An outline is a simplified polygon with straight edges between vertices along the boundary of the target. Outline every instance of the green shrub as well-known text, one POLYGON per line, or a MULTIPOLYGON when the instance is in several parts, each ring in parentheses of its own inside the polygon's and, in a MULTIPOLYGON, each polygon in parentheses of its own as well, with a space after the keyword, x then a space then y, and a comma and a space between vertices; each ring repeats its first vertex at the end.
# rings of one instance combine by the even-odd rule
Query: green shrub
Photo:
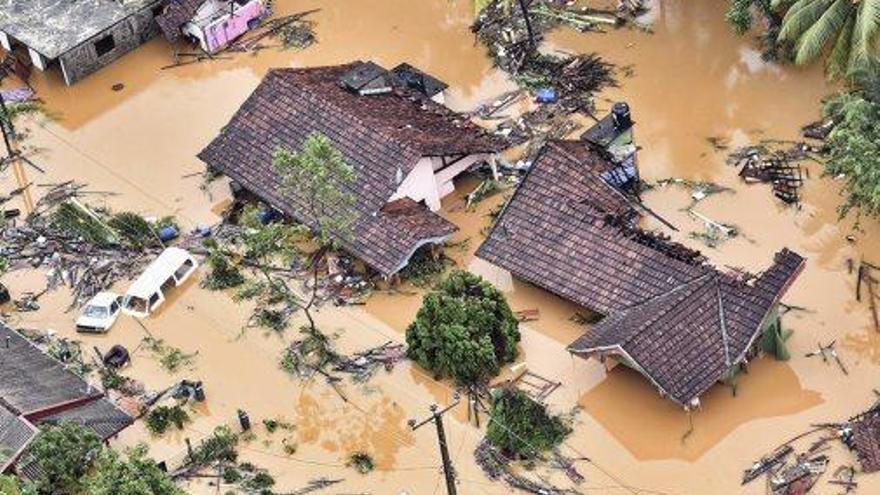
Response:
POLYGON ((532 459, 560 444, 571 431, 570 427, 559 417, 549 415, 545 406, 533 400, 522 391, 512 388, 505 388, 496 392, 490 412, 490 421, 487 428, 487 440, 507 455, 525 459, 532 459))
POLYGON ((453 272, 439 284, 436 290, 426 295, 414 322, 406 329, 407 355, 423 367, 434 372, 438 378, 451 377, 460 385, 472 385, 485 382, 499 373, 501 365, 514 361, 517 355, 517 344, 520 339, 517 320, 501 292, 478 276, 460 270, 453 272))
POLYGON ((845 175, 844 193, 847 200, 838 208, 842 217, 855 208, 861 213, 876 217, 880 216, 880 101, 873 101, 860 92, 849 91, 840 93, 826 102, 824 109, 825 116, 838 122, 827 138, 830 150, 829 158, 826 164, 826 174, 832 176, 845 175))
POLYGON ((153 434, 160 435, 173 425, 179 430, 182 430, 184 426, 190 419, 189 414, 178 405, 173 406, 159 406, 149 411, 145 419, 148 430, 153 434))

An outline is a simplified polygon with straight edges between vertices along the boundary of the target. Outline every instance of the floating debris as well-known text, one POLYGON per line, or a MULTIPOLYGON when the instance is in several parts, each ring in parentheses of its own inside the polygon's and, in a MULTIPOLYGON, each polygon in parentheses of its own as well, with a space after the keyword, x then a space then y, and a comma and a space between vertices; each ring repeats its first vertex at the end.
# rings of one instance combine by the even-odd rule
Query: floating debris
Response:
POLYGON ((728 164, 740 168, 739 174, 747 183, 758 182, 770 184, 776 197, 788 204, 796 204, 800 202, 800 189, 806 176, 806 171, 800 164, 806 160, 819 161, 816 156, 821 150, 803 142, 789 143, 768 140, 758 144, 737 149, 728 156, 728 164), (787 144, 787 147, 780 147, 787 144))

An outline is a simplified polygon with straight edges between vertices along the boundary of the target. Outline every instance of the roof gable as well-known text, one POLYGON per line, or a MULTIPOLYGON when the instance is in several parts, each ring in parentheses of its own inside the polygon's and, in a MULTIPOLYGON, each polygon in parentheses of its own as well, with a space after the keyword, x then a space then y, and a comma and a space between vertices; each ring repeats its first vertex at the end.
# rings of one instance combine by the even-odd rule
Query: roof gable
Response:
POLYGON ((569 346, 570 351, 583 354, 602 353, 622 354, 667 395, 681 404, 688 404, 726 374, 733 364, 740 363, 759 334, 770 311, 801 270, 804 258, 786 249, 776 255, 773 265, 760 276, 737 277, 716 270, 697 252, 637 227, 638 213, 633 202, 601 177, 612 166, 593 148, 579 141, 549 142, 505 208, 477 255, 527 281, 608 316, 569 346))
POLYGON ((658 250, 659 239, 632 227, 631 220, 638 215, 631 202, 621 193, 603 181, 599 174, 609 166, 599 154, 581 143, 551 142, 544 149, 504 210, 486 240, 477 251, 478 256, 552 292, 604 314, 618 311, 662 294, 705 273, 700 259, 689 263, 658 250))
POLYGON ((213 141, 197 156, 212 168, 227 175, 264 200, 301 222, 313 225, 305 199, 290 191, 283 192, 272 165, 272 153, 280 145, 296 151, 312 133, 321 133, 328 137, 355 171, 356 180, 347 187, 354 199, 352 235, 337 238, 345 248, 385 275, 390 275, 401 267, 415 248, 426 241, 444 238, 456 227, 420 205, 418 215, 409 214, 404 218, 381 211, 421 158, 426 155, 469 154, 501 150, 504 143, 450 110, 413 91, 398 88, 388 94, 361 96, 340 86, 340 80, 355 64, 341 66, 300 69, 275 69, 270 72, 213 141), (413 220, 419 221, 420 229, 410 228, 413 220))

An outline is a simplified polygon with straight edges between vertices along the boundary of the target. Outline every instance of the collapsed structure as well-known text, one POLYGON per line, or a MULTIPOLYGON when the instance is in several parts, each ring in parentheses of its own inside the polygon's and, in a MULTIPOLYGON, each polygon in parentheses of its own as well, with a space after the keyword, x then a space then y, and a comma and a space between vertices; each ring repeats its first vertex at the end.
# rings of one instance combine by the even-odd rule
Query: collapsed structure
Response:
POLYGON ((45 72, 56 66, 60 67, 65 83, 70 85, 105 66, 147 41, 158 33, 158 27, 154 19, 168 0, 1 0, 0 5, 0 43, 7 52, 26 51, 34 67, 45 72))
POLYGON ((168 4, 156 20, 164 36, 169 42, 174 43, 185 37, 195 40, 201 49, 207 53, 214 53, 226 46, 236 38, 259 24, 261 20, 270 14, 268 3, 263 0, 169 0, 168 4))
POLYGON ((254 195, 299 222, 314 226, 305 198, 280 190, 280 181, 272 165, 272 154, 280 146, 296 152, 311 134, 320 133, 327 137, 355 170, 356 177, 349 190, 355 199, 351 235, 336 236, 342 247, 387 278, 403 268, 417 249, 423 245, 444 243, 455 230, 455 226, 434 212, 440 209, 441 198, 454 191, 454 178, 476 163, 487 160, 495 170, 495 154, 506 147, 506 142, 428 97, 435 85, 419 85, 371 62, 356 62, 345 65, 297 69, 272 69, 220 133, 198 156, 213 171, 225 174, 254 195))
POLYGON ((585 357, 612 358, 640 372, 658 388, 660 393, 686 408, 698 406, 699 396, 714 384, 729 377, 759 352, 759 337, 776 323, 775 306, 804 266, 804 258, 786 248, 777 254, 771 267, 760 275, 724 273, 709 265, 700 253, 637 226, 643 210, 635 195, 628 192, 637 176, 633 154, 626 152, 626 132, 632 124, 626 117, 615 131, 613 122, 584 136, 585 141, 552 141, 545 147, 500 216, 476 255, 524 280, 606 316, 600 323, 569 346, 569 352, 585 357), (599 143, 623 146, 616 156, 599 143))
POLYGON ((855 451, 865 473, 871 473, 880 471, 880 404, 878 404, 851 422, 851 429, 852 435, 849 444, 855 451))
POLYGON ((38 348, 25 337, 4 325, 0 325, 0 474, 12 471, 18 475, 30 479, 39 479, 41 469, 27 453, 27 449, 36 436, 40 426, 68 422, 78 423, 92 429, 105 441, 113 437, 133 422, 132 418, 107 399, 104 394, 70 371, 61 363, 38 348))

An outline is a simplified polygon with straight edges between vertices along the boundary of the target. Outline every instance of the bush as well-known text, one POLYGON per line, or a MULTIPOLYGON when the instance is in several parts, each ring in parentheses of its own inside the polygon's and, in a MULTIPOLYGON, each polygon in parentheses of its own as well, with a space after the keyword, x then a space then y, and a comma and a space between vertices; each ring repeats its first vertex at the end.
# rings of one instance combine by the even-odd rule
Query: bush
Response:
POLYGON ((182 430, 184 426, 190 419, 189 414, 178 405, 173 406, 159 406, 151 410, 146 417, 146 425, 149 431, 154 434, 159 435, 163 434, 170 426, 174 425, 178 430, 182 430))
POLYGON ((126 451, 125 457, 110 449, 103 450, 96 461, 94 471, 86 478, 84 494, 92 495, 185 495, 184 491, 177 487, 171 479, 153 460, 146 457, 148 447, 144 444, 140 444, 134 448, 126 451))
POLYGON ((846 201, 838 208, 842 217, 856 207, 861 213, 876 217, 880 216, 880 101, 872 101, 862 93, 851 91, 841 93, 826 102, 824 109, 825 116, 834 119, 837 124, 826 139, 831 150, 826 166, 826 174, 834 176, 844 175, 846 201))
POLYGON ((30 447, 29 457, 25 462, 32 462, 42 471, 42 477, 36 481, 37 491, 42 494, 76 494, 82 492, 82 479, 88 471, 95 457, 101 448, 101 438, 91 429, 75 423, 62 423, 42 430, 30 447))
POLYGON ((210 269, 209 273, 205 276, 202 282, 202 286, 210 290, 221 290, 239 286, 245 282, 245 278, 238 267, 230 259, 229 255, 223 251, 214 243, 210 248, 209 254, 206 258, 206 263, 210 269))
POLYGON ((432 371, 438 378, 453 377, 459 385, 473 385, 483 383, 499 373, 501 365, 514 361, 517 355, 516 346, 520 339, 517 320, 504 297, 498 290, 478 276, 462 271, 454 271, 432 292, 426 295, 414 322, 407 328, 406 337, 408 346, 407 355, 421 366, 432 371))
POLYGON ((374 460, 370 454, 358 451, 350 455, 347 465, 354 468, 358 472, 361 474, 367 474, 375 469, 375 464, 374 460))
POLYGON ((487 428, 487 438, 490 443, 509 456, 530 459, 537 457, 543 452, 556 447, 572 431, 559 416, 551 416, 547 411, 545 406, 533 400, 524 392, 511 388, 505 388, 495 393, 490 413, 490 421, 487 428))
POLYGON ((151 224, 142 216, 132 212, 121 212, 116 214, 107 222, 109 226, 113 228, 125 242, 134 247, 139 248, 157 244, 158 239, 151 224))

